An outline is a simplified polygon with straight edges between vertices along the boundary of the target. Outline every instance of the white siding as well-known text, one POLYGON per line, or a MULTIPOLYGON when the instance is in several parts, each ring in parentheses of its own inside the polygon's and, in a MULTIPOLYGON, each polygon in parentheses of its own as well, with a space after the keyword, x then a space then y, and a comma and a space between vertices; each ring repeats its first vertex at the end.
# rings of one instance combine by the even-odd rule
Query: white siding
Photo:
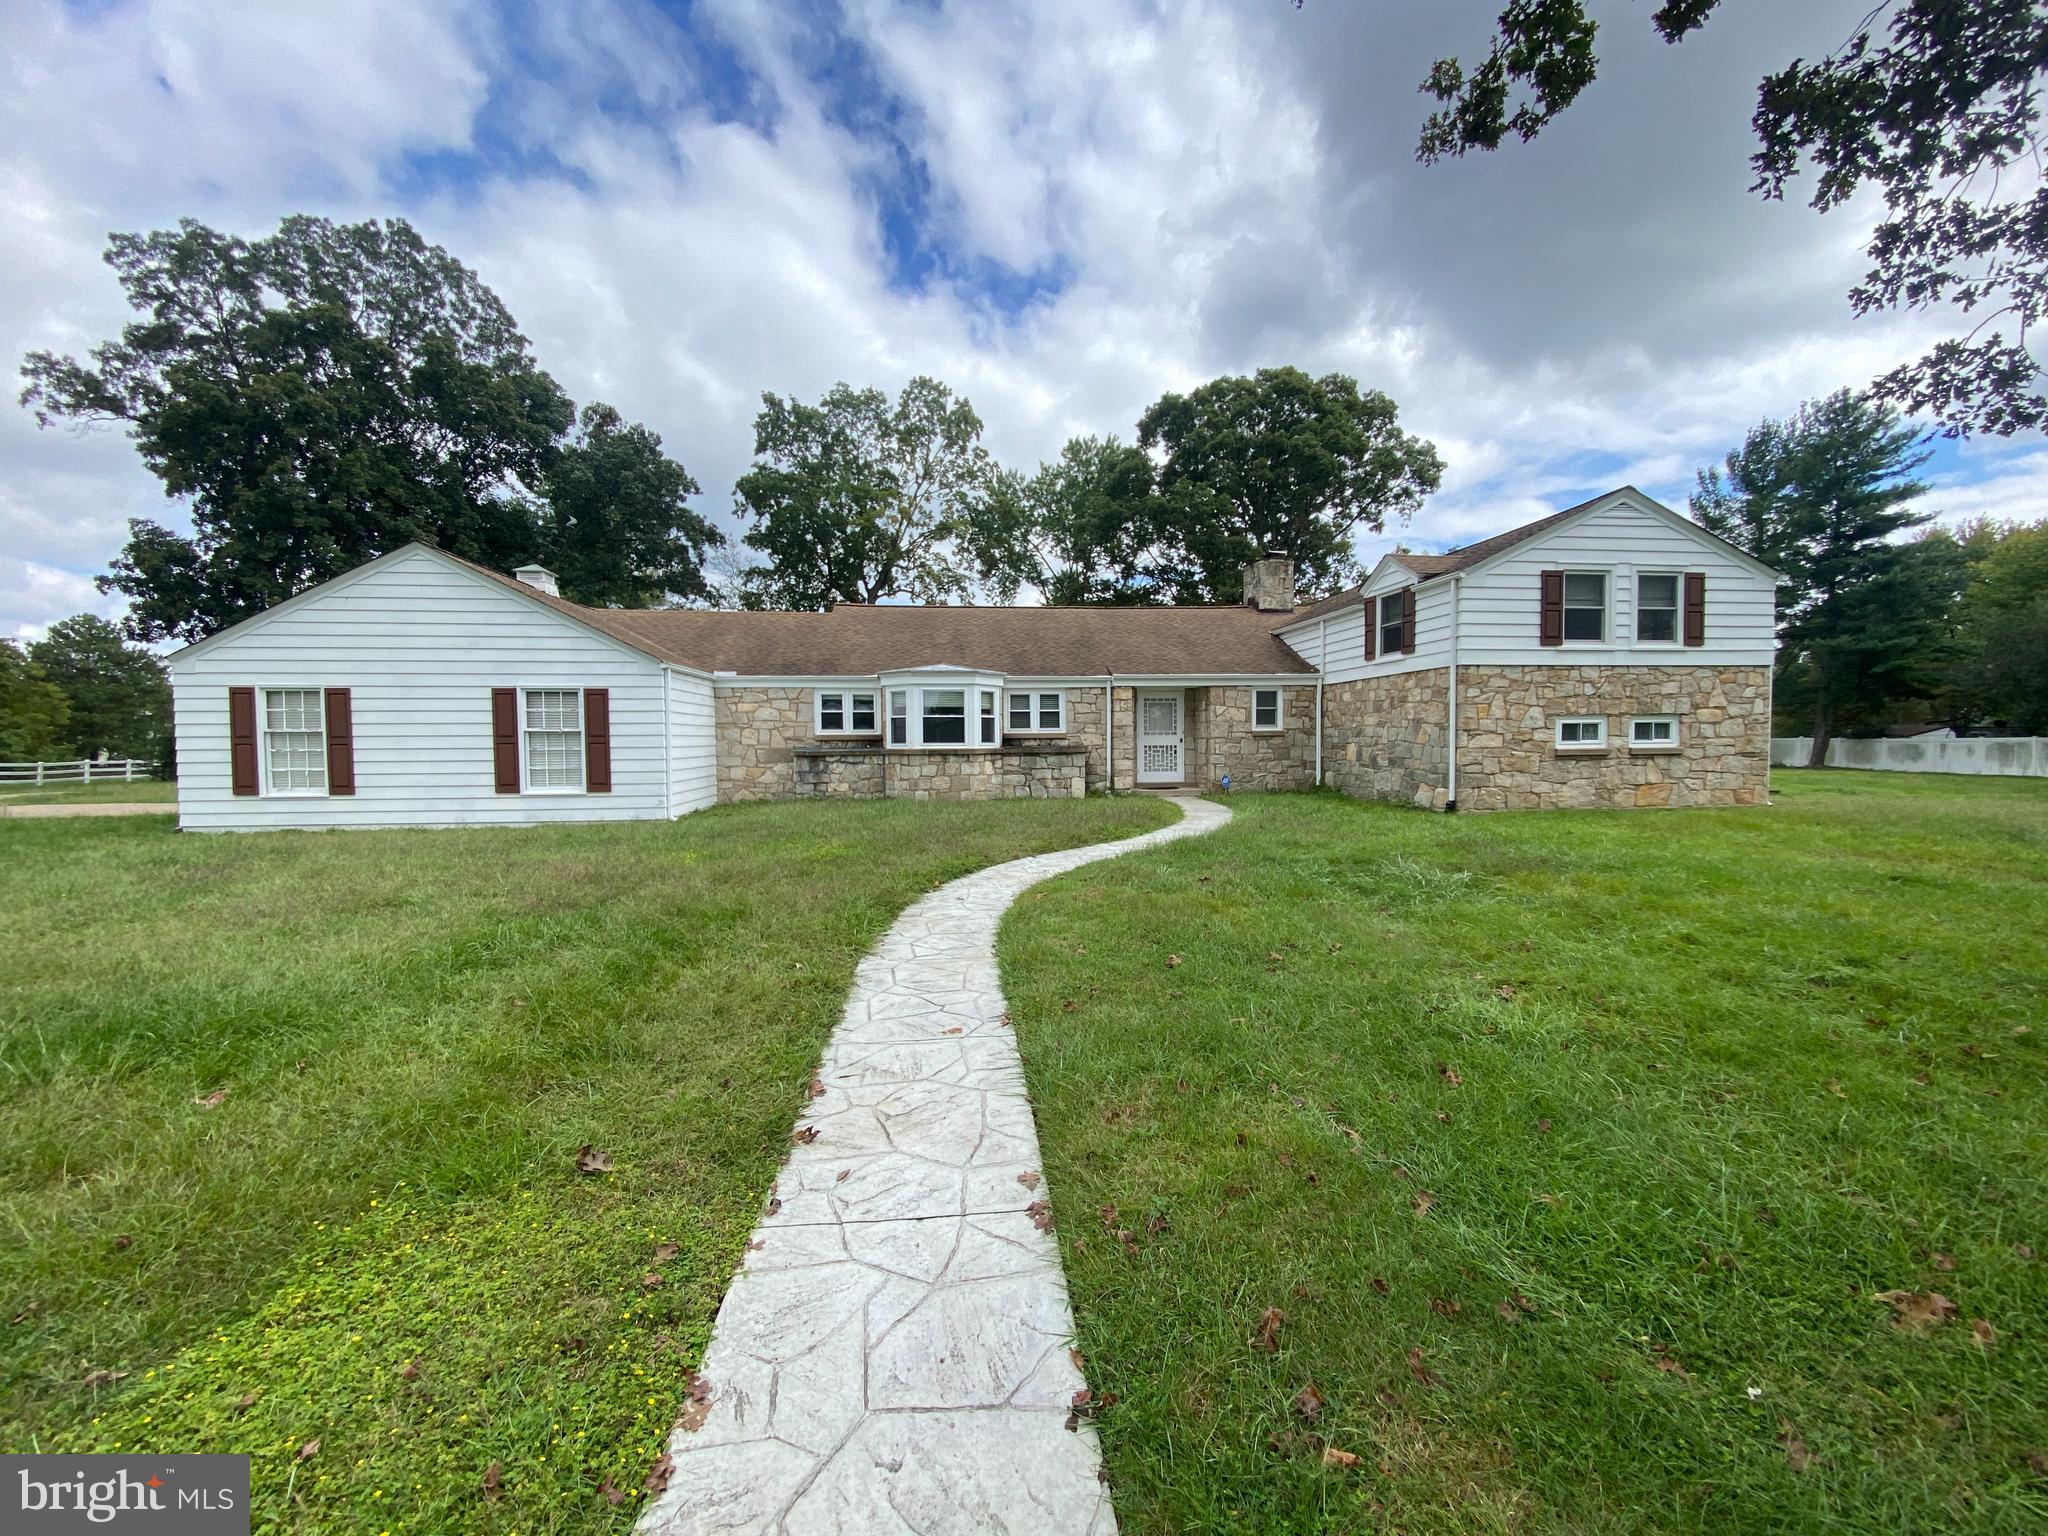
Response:
MULTIPOLYGON (((1412 653, 1378 654, 1369 662, 1364 657, 1363 607, 1351 606, 1283 634, 1281 638, 1305 660, 1322 668, 1327 684, 1444 666, 1448 661, 1450 634, 1450 596, 1446 580, 1416 586, 1416 648, 1412 653), (1327 657, 1320 654, 1326 643, 1327 657), (1319 642, 1318 631, 1326 638, 1319 642)), ((1417 583, 1414 574, 1389 563, 1366 583, 1363 596, 1374 599, 1417 583)))
POLYGON ((170 663, 178 754, 180 827, 204 830, 532 823, 664 817, 669 800, 667 701, 663 665, 423 550, 406 551, 327 585, 170 663), (233 796, 230 779, 228 689, 240 685, 350 688, 357 792, 353 796, 311 797, 233 796), (614 791, 607 794, 499 795, 494 792, 491 689, 504 686, 609 688, 614 791))
POLYGON ((715 733, 717 715, 712 684, 707 678, 671 669, 667 675, 668 747, 670 758, 670 813, 676 816, 715 804, 717 794, 715 733))
MULTIPOLYGON (((1775 651, 1774 583, 1700 531, 1622 498, 1610 502, 1465 574, 1459 662, 1474 665, 1771 665, 1775 651), (1703 572, 1705 577, 1705 646, 1633 644, 1635 575, 1639 571, 1703 572), (1539 645, 1540 572, 1559 569, 1604 571, 1610 577, 1609 644, 1539 645)), ((1449 577, 1429 584, 1448 586, 1449 577)))

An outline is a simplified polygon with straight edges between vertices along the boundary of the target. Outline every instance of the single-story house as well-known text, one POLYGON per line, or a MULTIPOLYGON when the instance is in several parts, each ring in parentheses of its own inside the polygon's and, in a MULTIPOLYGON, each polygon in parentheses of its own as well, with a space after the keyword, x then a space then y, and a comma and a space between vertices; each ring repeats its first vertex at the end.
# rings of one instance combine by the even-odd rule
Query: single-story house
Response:
POLYGON ((1106 788, 1337 789, 1434 808, 1755 805, 1766 797, 1776 575, 1765 566, 1631 487, 1626 487, 1456 552, 1386 555, 1359 589, 1299 606, 1290 561, 1266 558, 1247 568, 1244 604, 1230 607, 837 606, 827 612, 597 609, 566 601, 538 566, 504 575, 417 543, 378 558, 170 657, 184 829, 496 824, 669 817, 723 802, 815 796, 938 798, 1074 796, 1106 788))

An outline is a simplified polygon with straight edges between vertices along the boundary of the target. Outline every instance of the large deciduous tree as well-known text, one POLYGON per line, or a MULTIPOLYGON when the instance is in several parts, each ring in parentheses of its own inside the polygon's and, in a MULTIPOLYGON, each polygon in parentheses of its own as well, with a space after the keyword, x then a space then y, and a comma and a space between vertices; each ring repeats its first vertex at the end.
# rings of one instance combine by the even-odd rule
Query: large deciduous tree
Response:
POLYGON ((65 695, 13 639, 0 639, 0 762, 38 762, 60 758, 65 748, 69 706, 65 695))
MULTIPOLYGON (((1972 328, 1876 381, 1879 397, 1940 419, 1951 431, 2007 434, 2048 422, 2038 331, 2048 311, 2048 185, 2038 173, 2043 148, 2040 91, 2048 60, 2048 10, 2034 0, 1880 0, 1841 48, 1817 63, 1795 60, 1762 82, 1755 117, 1754 192, 1780 199, 1809 162, 1817 173, 1810 204, 1821 213, 1845 204, 1867 184, 1882 194, 1887 210, 1870 238, 1870 271, 1849 296, 1855 312, 1950 305, 1972 328), (1872 25, 1889 14, 1887 34, 1880 40, 1872 25)), ((1501 13, 1489 55, 1469 71, 1454 57, 1437 60, 1422 88, 1444 104, 1424 124, 1417 153, 1424 163, 1535 136, 1596 79, 1596 25, 1584 0, 1512 0, 1501 13)), ((1704 23, 1721 0, 1667 0, 1651 16, 1658 33, 1674 44, 1704 23)), ((1771 7, 1761 7, 1756 25, 1768 25, 1771 7)))
POLYGON ((1961 546, 1970 559, 1969 579, 1955 610, 1955 627, 1959 655, 1954 680, 1954 708, 1968 721, 1990 720, 2015 735, 2048 735, 2048 520, 2028 524, 1977 524, 1962 530, 1961 546))
POLYGON ((1398 427, 1395 402, 1339 373, 1315 379, 1296 367, 1263 369, 1251 377, 1221 377, 1186 394, 1165 394, 1139 420, 1139 446, 1159 456, 1156 542, 1170 552, 1159 559, 1153 577, 1177 602, 1239 602, 1242 566, 1268 553, 1292 557, 1302 594, 1324 595, 1358 575, 1353 542, 1360 530, 1381 531, 1389 517, 1408 517, 1439 484, 1443 466, 1433 446, 1398 427))
POLYGON ((694 600, 710 595, 702 564, 708 549, 724 542, 724 536, 686 503, 701 487, 681 464, 663 452, 661 438, 646 427, 627 423, 615 408, 601 403, 584 407, 577 436, 563 448, 547 471, 542 534, 543 561, 555 571, 563 591, 581 602, 602 606, 650 606, 669 599, 694 600))
POLYGON ((1965 572, 1960 552, 1948 537, 1899 543, 1897 536, 1932 520, 1913 506, 1928 488, 1914 474, 1929 454, 1889 407, 1845 390, 1803 406, 1790 421, 1765 420, 1720 467, 1701 470, 1690 507, 1698 522, 1776 569, 1785 580, 1780 592, 1780 679, 1787 695, 1811 701, 1811 766, 1821 766, 1838 725, 1897 700, 1927 695, 1940 686, 1951 657, 1946 620, 1965 572))
MULTIPOLYGON (((536 361, 506 308, 474 272, 399 220, 343 224, 295 215, 268 237, 250 242, 185 219, 176 230, 112 236, 106 258, 139 318, 83 360, 38 351, 24 360, 22 400, 43 423, 123 424, 169 495, 191 498, 192 537, 140 519, 102 587, 130 598, 129 632, 138 639, 198 639, 403 543, 418 539, 502 569, 549 555, 549 534, 590 522, 586 501, 560 511, 545 529, 540 504, 576 414, 569 398, 536 361)), ((669 551, 653 554, 638 514, 629 549, 600 551, 598 539, 568 537, 569 595, 600 599, 665 572, 686 590, 700 526, 680 520, 669 551)), ((588 423, 572 454, 611 460, 617 430, 588 423)), ((590 478, 571 467, 560 482, 565 496, 580 496, 590 478)))
POLYGON ((1163 602, 1194 576, 1162 526, 1152 459, 1140 448, 1110 437, 1082 436, 1066 442, 1057 460, 1044 464, 1019 488, 1038 550, 1036 583, 1049 603, 1145 605, 1163 602))
POLYGON ((755 463, 736 483, 736 510, 753 523, 743 541, 768 559, 746 570, 741 598, 751 606, 810 609, 904 597, 921 602, 958 600, 985 593, 1007 598, 1029 574, 1028 549, 1018 524, 1024 506, 980 442, 982 423, 969 402, 936 380, 919 375, 892 402, 883 391, 838 384, 816 405, 766 394, 756 421, 755 463))
POLYGON ((156 762, 167 751, 170 735, 170 693, 163 665, 154 655, 125 641, 118 627, 95 614, 80 614, 53 624, 45 636, 28 647, 28 656, 68 700, 69 718, 65 733, 68 743, 83 756, 109 755, 156 762))

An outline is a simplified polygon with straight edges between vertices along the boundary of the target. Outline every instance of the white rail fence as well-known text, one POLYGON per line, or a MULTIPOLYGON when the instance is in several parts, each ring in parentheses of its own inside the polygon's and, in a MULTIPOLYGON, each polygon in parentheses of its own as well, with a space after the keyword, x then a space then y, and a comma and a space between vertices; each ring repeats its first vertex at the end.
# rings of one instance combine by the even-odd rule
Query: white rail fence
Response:
MULTIPOLYGON (((2048 777, 2048 738, 2035 737, 1946 739, 1923 737, 1915 738, 1836 738, 1830 742, 1825 761, 1827 767, 1979 775, 2048 777)), ((1805 767, 1809 759, 1811 737, 1772 738, 1771 764, 1778 767, 1805 767)))
POLYGON ((155 765, 145 760, 104 758, 53 762, 0 762, 0 787, 13 786, 147 780, 155 777, 155 765))

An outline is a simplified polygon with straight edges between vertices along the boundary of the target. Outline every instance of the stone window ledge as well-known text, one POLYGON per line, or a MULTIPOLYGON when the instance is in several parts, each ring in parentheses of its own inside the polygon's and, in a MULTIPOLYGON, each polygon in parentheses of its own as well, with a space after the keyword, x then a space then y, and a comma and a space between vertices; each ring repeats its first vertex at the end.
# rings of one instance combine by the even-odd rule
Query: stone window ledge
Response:
POLYGON ((1569 758, 1594 757, 1610 756, 1611 750, 1607 745, 1587 745, 1585 746, 1554 746, 1553 751, 1555 756, 1569 758))
POLYGON ((1665 745, 1631 745, 1628 750, 1631 756, 1673 756, 1682 755, 1683 749, 1680 745, 1669 744, 1665 745))
POLYGON ((1083 753, 1086 749, 1082 743, 1057 739, 1013 741, 999 746, 889 747, 872 741, 824 742, 798 745, 791 748, 792 755, 799 757, 872 756, 888 755, 894 758, 928 757, 946 759, 1004 756, 1042 756, 1083 753))

